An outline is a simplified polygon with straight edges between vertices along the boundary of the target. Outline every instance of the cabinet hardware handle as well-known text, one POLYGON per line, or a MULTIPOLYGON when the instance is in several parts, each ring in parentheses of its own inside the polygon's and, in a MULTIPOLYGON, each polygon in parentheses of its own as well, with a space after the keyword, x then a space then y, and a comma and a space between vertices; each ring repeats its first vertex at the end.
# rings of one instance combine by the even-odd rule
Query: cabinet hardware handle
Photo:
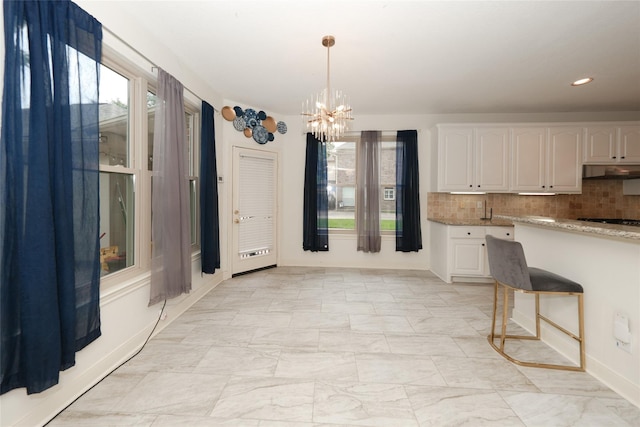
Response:
POLYGON ((478 185, 476 186, 479 188, 482 186, 478 185))
POLYGON ((618 157, 614 156, 613 155, 612 159, 616 159, 618 157))
POLYGON ((471 235, 471 233, 469 232, 466 234, 471 235))
POLYGON ((551 185, 550 188, 553 188, 553 185, 551 185))
POLYGON ((483 242, 482 246, 484 247, 485 245, 483 242))
POLYGON ((510 236, 510 233, 506 233, 507 236, 510 236))
POLYGON ((470 184, 469 187, 472 188, 472 184, 470 184))
POLYGON ((625 159, 625 156, 621 156, 621 159, 625 159))
POLYGON ((545 188, 545 185, 544 185, 540 188, 545 188))

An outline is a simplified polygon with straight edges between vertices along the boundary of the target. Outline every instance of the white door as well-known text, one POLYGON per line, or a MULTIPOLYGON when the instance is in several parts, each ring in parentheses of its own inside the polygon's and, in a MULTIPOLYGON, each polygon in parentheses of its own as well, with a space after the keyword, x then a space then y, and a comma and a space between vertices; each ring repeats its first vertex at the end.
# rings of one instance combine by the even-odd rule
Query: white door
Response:
POLYGON ((232 275, 275 265, 277 261, 276 231, 277 169, 277 153, 235 147, 233 155, 233 234, 232 275))

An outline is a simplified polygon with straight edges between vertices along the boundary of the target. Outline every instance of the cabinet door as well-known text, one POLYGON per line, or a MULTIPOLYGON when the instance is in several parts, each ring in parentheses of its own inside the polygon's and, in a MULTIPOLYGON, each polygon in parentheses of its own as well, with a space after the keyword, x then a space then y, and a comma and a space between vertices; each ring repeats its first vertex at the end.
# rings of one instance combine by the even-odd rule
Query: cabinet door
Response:
POLYGON ((619 130, 619 163, 640 163, 640 126, 622 126, 619 130))
POLYGON ((552 127, 549 131, 548 154, 548 161, 546 187, 548 191, 557 192, 580 192, 582 183, 581 155, 582 139, 582 128, 574 127, 570 128, 552 127))
POLYGON ((584 157, 584 162, 597 164, 610 163, 616 154, 617 130, 616 126, 597 126, 593 127, 588 127, 586 130, 584 157))
POLYGON ((473 128, 441 128, 439 131, 439 142, 438 149, 439 153, 438 174, 438 191, 473 191, 473 178, 472 174, 473 166, 473 128))
POLYGON ((451 239, 452 247, 452 275, 479 276, 484 275, 485 262, 484 239, 451 239))
POLYGON ((545 190, 545 162, 546 128, 514 128, 512 132, 511 144, 512 156, 511 179, 511 190, 518 192, 540 192, 545 190))
POLYGON ((476 190, 496 192, 509 190, 509 166, 510 162, 509 153, 509 128, 481 128, 476 130, 475 145, 476 168, 475 181, 476 190))

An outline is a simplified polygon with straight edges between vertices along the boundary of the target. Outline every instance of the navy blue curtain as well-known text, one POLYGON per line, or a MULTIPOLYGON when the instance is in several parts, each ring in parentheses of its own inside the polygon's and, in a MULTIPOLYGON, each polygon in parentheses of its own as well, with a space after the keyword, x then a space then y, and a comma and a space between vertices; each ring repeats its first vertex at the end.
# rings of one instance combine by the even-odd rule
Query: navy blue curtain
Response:
POLYGON ((102 36, 101 24, 73 3, 66 1, 36 1, 4 0, 5 67, 0 158, 0 393, 24 386, 28 394, 40 392, 58 383, 59 371, 75 365, 75 353, 100 336, 99 297, 99 244, 98 83, 102 36))
POLYGON ((422 241, 420 217, 419 178, 417 130, 412 130, 397 131, 396 150, 397 157, 396 172, 396 183, 397 187, 396 202, 396 251, 409 252, 422 250, 422 241))
POLYGON ((329 250, 328 239, 328 207, 327 174, 326 144, 314 137, 312 133, 307 133, 304 193, 303 222, 303 250, 313 252, 329 250))
POLYGON ((201 260, 203 273, 213 274, 216 268, 220 269, 219 213, 217 179, 214 115, 214 108, 204 100, 202 106, 201 135, 200 193, 201 229, 201 260))

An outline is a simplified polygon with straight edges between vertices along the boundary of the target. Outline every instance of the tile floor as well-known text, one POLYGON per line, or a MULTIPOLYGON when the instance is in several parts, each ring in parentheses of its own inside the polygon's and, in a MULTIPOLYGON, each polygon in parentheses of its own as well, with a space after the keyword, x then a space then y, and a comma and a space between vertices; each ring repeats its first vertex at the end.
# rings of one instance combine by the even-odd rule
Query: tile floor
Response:
MULTIPOLYGON (((54 419, 51 426, 296 426, 640 426, 640 410, 586 373, 516 367, 493 351, 486 342, 492 305, 492 285, 479 284, 445 284, 429 272, 281 267, 226 280, 150 341, 138 356, 126 363, 54 419)), ((555 360, 560 357, 540 343, 536 349, 522 352, 543 352, 555 360)))

